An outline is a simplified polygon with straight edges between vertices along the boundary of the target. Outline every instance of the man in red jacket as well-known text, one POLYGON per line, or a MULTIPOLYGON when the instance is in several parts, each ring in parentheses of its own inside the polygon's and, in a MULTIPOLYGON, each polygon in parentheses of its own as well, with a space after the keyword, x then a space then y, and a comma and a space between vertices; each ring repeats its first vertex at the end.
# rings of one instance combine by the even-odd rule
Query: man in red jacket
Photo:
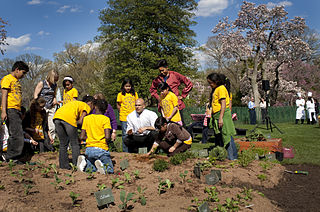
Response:
POLYGON ((172 91, 178 98, 178 100, 179 108, 183 124, 185 125, 184 121, 183 110, 185 107, 185 103, 181 100, 186 97, 191 90, 192 90, 193 86, 192 82, 186 77, 179 73, 172 71, 169 70, 167 62, 165 59, 159 60, 157 66, 160 72, 160 73, 152 82, 152 84, 149 90, 152 96, 156 98, 158 100, 158 104, 160 102, 160 98, 157 92, 158 85, 163 82, 166 82, 170 87, 172 91), (179 87, 181 84, 185 84, 185 88, 183 89, 181 94, 180 95, 179 87))

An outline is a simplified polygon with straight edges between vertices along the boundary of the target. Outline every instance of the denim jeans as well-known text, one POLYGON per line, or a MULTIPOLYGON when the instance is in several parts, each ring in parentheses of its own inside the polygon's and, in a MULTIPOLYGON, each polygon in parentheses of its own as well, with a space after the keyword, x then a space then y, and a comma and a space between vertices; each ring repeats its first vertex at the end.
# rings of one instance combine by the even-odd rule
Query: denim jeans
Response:
POLYGON ((78 139, 78 133, 77 128, 60 119, 55 119, 54 121, 56 130, 60 141, 59 150, 59 167, 63 169, 71 169, 70 164, 69 166, 69 161, 67 149, 69 145, 69 143, 71 143, 72 155, 72 162, 76 167, 78 157, 80 154, 80 145, 78 139))
POLYGON ((127 126, 127 122, 125 121, 119 121, 121 122, 122 134, 122 151, 125 152, 129 152, 128 148, 125 143, 124 144, 127 134, 126 136, 127 126))
POLYGON ((228 154, 228 158, 229 160, 233 160, 238 159, 238 152, 233 138, 231 135, 231 139, 228 145, 226 146, 228 154))
POLYGON ((21 113, 19 110, 13 109, 8 109, 7 112, 7 118, 6 123, 8 128, 9 134, 8 142, 7 155, 7 159, 18 159, 22 157, 24 145, 24 138, 22 126, 21 113))
POLYGON ((105 165, 104 168, 106 171, 106 173, 114 173, 112 161, 110 156, 110 152, 100 148, 96 147, 87 147, 85 153, 87 157, 86 160, 87 164, 86 165, 85 171, 87 171, 91 170, 92 172, 96 172, 97 168, 95 167, 94 162, 97 160, 99 160, 105 165))

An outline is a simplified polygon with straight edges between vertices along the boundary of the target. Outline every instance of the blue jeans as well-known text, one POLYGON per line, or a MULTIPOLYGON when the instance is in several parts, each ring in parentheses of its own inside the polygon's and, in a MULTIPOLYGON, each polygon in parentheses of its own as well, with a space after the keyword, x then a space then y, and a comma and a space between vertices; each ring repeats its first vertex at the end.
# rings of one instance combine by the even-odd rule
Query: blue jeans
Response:
POLYGON ((127 122, 125 121, 119 121, 121 122, 122 134, 122 151, 125 152, 129 152, 128 148, 124 142, 126 137, 127 126, 127 122))
POLYGON ((226 146, 228 154, 228 158, 229 160, 233 160, 238 159, 238 152, 233 138, 231 135, 231 139, 228 145, 226 146))
POLYGON ((85 153, 87 157, 86 160, 87 164, 86 165, 85 171, 87 171, 91 170, 92 172, 96 172, 97 168, 95 167, 94 162, 97 160, 99 160, 105 165, 104 168, 106 171, 106 173, 114 173, 114 171, 112 161, 110 156, 110 152, 100 148, 96 147, 87 147, 85 153))

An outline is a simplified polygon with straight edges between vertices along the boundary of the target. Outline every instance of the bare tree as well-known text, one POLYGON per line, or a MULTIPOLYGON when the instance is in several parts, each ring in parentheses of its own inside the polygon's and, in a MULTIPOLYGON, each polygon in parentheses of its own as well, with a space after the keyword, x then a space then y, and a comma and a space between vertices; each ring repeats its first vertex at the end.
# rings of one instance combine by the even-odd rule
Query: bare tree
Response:
POLYGON ((6 35, 7 31, 5 29, 5 25, 7 25, 7 22, 5 21, 0 17, 0 53, 3 54, 4 54, 4 50, 5 51, 2 47, 4 45, 8 45, 8 43, 6 41, 6 35))

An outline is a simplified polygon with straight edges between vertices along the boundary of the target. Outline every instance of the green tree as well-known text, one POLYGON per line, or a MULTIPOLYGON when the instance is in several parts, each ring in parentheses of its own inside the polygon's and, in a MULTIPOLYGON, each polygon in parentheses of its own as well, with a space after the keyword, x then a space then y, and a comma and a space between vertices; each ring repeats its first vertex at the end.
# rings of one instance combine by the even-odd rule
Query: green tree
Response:
POLYGON ((195 63, 192 59, 192 48, 196 43, 194 39, 195 33, 189 28, 196 23, 192 19, 197 4, 195 0, 181 0, 177 1, 165 0, 108 0, 108 8, 102 10, 99 17, 103 24, 98 28, 101 34, 96 38, 103 43, 103 49, 107 50, 104 91, 110 96, 114 101, 117 94, 120 90, 121 84, 124 78, 130 78, 134 81, 136 89, 139 95, 147 100, 149 104, 151 99, 149 89, 152 81, 158 74, 158 70, 155 69, 155 65, 158 60, 164 58, 169 62, 170 69, 186 75, 195 73, 196 69, 195 63))

